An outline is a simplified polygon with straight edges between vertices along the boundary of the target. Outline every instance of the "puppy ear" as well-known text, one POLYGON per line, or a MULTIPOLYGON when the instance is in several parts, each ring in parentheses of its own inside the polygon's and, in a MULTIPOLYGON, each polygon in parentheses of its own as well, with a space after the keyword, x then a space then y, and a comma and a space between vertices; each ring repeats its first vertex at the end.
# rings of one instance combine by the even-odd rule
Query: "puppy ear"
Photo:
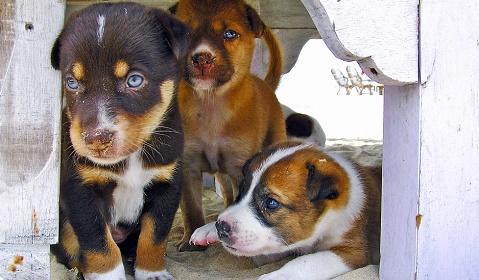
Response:
POLYGON ((189 39, 189 31, 186 25, 182 23, 172 15, 165 11, 157 9, 151 9, 156 21, 160 24, 164 32, 167 41, 173 51, 175 55, 178 59, 183 56, 186 51, 189 39))
POLYGON ((174 15, 176 14, 178 6, 178 2, 174 4, 174 5, 169 8, 168 7, 168 12, 169 12, 174 15))
POLYGON ((287 117, 285 121, 287 134, 290 135, 297 137, 307 137, 311 136, 314 124, 310 117, 307 115, 299 113, 293 113, 287 117))
POLYGON ((246 4, 245 3, 246 9, 246 11, 248 19, 251 29, 255 35, 256 39, 262 37, 266 28, 264 23, 261 19, 258 14, 250 5, 246 4))
POLYGON ((60 66, 60 53, 61 41, 61 37, 59 36, 56 40, 52 48, 50 57, 52 66, 55 70, 59 70, 60 66))
POLYGON ((334 178, 330 176, 322 174, 317 170, 314 164, 308 163, 306 167, 308 170, 307 188, 308 196, 311 202, 314 202, 326 199, 331 200, 336 199, 339 195, 334 178))

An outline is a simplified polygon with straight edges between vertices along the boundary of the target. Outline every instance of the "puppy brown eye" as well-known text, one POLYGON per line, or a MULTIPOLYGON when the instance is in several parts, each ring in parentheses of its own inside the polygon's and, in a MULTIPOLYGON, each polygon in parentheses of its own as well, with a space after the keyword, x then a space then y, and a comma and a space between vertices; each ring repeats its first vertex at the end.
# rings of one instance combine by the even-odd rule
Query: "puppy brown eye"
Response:
POLYGON ((78 84, 77 80, 72 77, 69 77, 66 82, 67 87, 72 90, 75 90, 79 88, 79 84, 78 84))
POLYGON ((238 37, 239 36, 236 31, 232 30, 226 30, 224 33, 224 39, 228 40, 232 40, 238 37))
POLYGON ((142 76, 138 75, 133 75, 129 77, 127 81, 127 86, 130 88, 136 88, 140 87, 143 83, 144 80, 142 76))
POLYGON ((280 206, 280 203, 276 200, 270 197, 268 197, 265 201, 265 206, 264 204, 265 210, 269 211, 273 211, 277 210, 280 206))

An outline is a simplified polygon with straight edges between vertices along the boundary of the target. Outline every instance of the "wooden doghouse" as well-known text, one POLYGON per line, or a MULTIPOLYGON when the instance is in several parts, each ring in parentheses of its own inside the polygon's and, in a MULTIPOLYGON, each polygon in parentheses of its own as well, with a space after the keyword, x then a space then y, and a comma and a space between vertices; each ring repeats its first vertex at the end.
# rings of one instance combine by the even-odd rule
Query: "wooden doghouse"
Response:
MULTIPOLYGON (((318 32, 334 54, 344 60, 356 60, 372 80, 384 84, 384 173, 380 278, 385 279, 473 279, 479 277, 479 243, 475 241, 479 230, 479 55, 479 2, 464 0, 453 1, 309 0, 274 1, 270 0, 250 0, 266 22, 276 29, 285 49, 286 71, 291 68, 303 44, 318 32)), ((0 6, 0 279, 49 279, 49 245, 58 241, 59 144, 61 99, 60 75, 50 67, 49 58, 50 48, 63 23, 65 12, 94 1, 44 0, 40 1, 2 0, 0 6)), ((261 73, 267 57, 260 44, 254 71, 261 73)), ((165 9, 175 1, 138 1, 165 9)))

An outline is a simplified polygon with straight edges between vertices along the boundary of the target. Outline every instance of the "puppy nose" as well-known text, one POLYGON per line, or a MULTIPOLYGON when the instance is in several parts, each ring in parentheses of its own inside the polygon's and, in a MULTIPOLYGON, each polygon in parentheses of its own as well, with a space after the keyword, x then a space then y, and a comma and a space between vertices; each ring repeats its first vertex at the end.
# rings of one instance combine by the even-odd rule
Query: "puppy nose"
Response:
POLYGON ((202 53, 197 53, 192 56, 192 61, 195 67, 200 68, 198 67, 205 68, 209 68, 215 59, 211 53, 207 52, 200 52, 202 53))
POLYGON ((113 137, 113 133, 109 131, 101 129, 97 129, 95 130, 88 131, 82 133, 83 138, 85 143, 88 147, 90 149, 98 151, 102 151, 105 150, 111 146, 113 137))
POLYGON ((215 223, 215 228, 216 226, 218 236, 220 239, 223 238, 228 238, 231 233, 231 227, 228 222, 222 221, 220 220, 215 223))

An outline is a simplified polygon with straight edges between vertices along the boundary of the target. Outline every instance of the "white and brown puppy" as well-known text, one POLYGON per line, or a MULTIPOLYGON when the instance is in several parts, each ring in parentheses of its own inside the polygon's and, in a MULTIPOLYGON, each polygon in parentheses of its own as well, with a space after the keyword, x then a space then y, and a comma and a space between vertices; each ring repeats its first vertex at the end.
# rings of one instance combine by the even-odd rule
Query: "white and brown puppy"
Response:
POLYGON ((245 177, 240 187, 240 193, 234 204, 221 213, 215 225, 211 223, 197 230, 193 235, 191 241, 196 244, 221 242, 228 251, 239 256, 257 256, 290 252, 299 255, 277 271, 264 275, 259 279, 325 279, 335 277, 354 269, 379 262, 380 215, 381 167, 369 168, 362 167, 338 155, 326 152, 310 144, 295 142, 289 142, 277 145, 253 157, 244 167, 245 177))

